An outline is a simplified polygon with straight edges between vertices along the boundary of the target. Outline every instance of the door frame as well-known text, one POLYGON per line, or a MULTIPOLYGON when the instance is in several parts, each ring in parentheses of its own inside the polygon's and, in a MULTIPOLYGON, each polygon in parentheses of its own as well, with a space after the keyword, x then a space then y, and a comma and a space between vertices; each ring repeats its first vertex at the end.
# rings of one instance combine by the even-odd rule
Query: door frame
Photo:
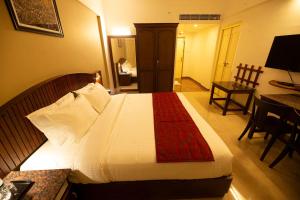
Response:
POLYGON ((175 88, 174 82, 175 84, 176 79, 175 81, 176 77, 175 75, 176 69, 176 63, 177 47, 177 43, 178 39, 183 39, 183 49, 182 64, 181 68, 180 81, 180 92, 182 88, 182 83, 183 69, 185 57, 185 49, 186 43, 185 39, 186 40, 185 36, 180 36, 176 37, 176 43, 175 52, 174 67, 173 83, 173 92, 175 88))
MULTIPOLYGON (((183 46, 183 53, 182 60, 181 73, 180 77, 182 80, 183 71, 185 56, 185 49, 186 43, 185 39, 186 40, 185 36, 178 36, 180 37, 176 37, 176 41, 177 43, 177 39, 181 39, 185 40, 182 42, 184 43, 183 46)), ((176 64, 176 55, 175 56, 175 66, 176 64)), ((175 74, 174 75, 174 81, 175 79, 175 74)), ((175 73, 175 69, 174 68, 174 73, 175 73)), ((177 48, 177 44, 176 42, 176 46, 177 48)), ((174 53, 176 54, 176 52, 174 53)), ((176 50, 177 52, 177 49, 176 50)))
MULTIPOLYGON (((115 63, 114 63, 112 50, 111 39, 126 38, 134 38, 135 40, 135 51, 136 49, 136 35, 117 36, 115 35, 108 35, 107 37, 108 47, 111 64, 111 69, 113 77, 113 85, 115 90, 117 87, 117 77, 116 79, 117 74, 115 70, 115 63)), ((138 66, 136 66, 137 68, 137 80, 139 76, 138 70, 138 66)), ((137 90, 139 90, 139 84, 137 84, 137 90)))
MULTIPOLYGON (((212 80, 215 81, 216 74, 218 65, 218 63, 220 55, 221 47, 223 40, 223 34, 224 30, 231 28, 238 27, 238 26, 241 27, 241 23, 236 23, 231 25, 225 26, 222 28, 221 27, 219 42, 217 52, 218 52, 217 55, 215 62, 215 66, 214 64, 215 67, 213 76, 212 80)), ((231 38, 231 35, 230 36, 231 38)))

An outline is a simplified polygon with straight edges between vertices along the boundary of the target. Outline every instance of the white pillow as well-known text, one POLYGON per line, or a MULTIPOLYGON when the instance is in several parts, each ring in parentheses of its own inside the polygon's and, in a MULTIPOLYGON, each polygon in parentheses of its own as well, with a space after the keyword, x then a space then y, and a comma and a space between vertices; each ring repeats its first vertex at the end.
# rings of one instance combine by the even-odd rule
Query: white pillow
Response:
POLYGON ((106 89, 100 84, 98 83, 88 86, 90 85, 88 85, 81 89, 76 91, 75 92, 79 94, 84 95, 89 102, 96 111, 100 114, 104 109, 111 99, 111 97, 108 93, 106 89))
POLYGON ((98 115, 90 105, 88 101, 83 97, 79 97, 65 105, 60 104, 60 106, 53 104, 48 108, 43 108, 27 116, 28 119, 42 132, 43 132, 50 142, 55 145, 62 145, 65 141, 69 139, 78 141, 86 132, 87 127, 89 128, 90 124, 92 124, 97 116, 98 115), (87 120, 91 120, 88 123, 87 120))
POLYGON ((74 101, 75 100, 74 95, 74 94, 70 92, 59 99, 54 103, 33 112, 26 116, 31 122, 36 120, 35 119, 35 118, 42 114, 46 113, 46 112, 56 108, 58 106, 64 106, 74 101))
POLYGON ((91 106, 84 96, 80 95, 75 99, 75 101, 70 104, 66 105, 66 106, 51 110, 46 114, 47 117, 54 126, 54 128, 60 130, 58 131, 62 133, 66 133, 76 140, 77 142, 86 134, 88 130, 95 121, 98 115, 98 114, 91 106))
POLYGON ((94 83, 90 83, 88 84, 80 89, 79 89, 75 91, 73 91, 77 94, 81 94, 85 91, 89 89, 95 85, 94 83))
POLYGON ((55 104, 59 106, 63 106, 68 104, 74 101, 75 99, 74 94, 70 92, 69 93, 65 95, 56 101, 55 104))
POLYGON ((55 127, 59 126, 57 125, 49 119, 45 113, 37 115, 33 118, 32 118, 29 116, 27 116, 32 123, 42 132, 44 133, 47 138, 52 144, 57 145, 62 145, 69 137, 68 133, 60 131, 61 130, 55 127))

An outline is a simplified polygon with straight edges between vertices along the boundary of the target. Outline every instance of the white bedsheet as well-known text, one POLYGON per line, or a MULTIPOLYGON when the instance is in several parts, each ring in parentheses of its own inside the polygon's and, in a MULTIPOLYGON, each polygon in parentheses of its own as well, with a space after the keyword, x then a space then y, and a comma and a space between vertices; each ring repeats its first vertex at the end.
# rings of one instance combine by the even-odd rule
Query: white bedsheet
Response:
MULTIPOLYGON (((104 183, 114 181, 153 180, 166 179, 196 179, 213 178, 230 175, 232 171, 232 154, 221 139, 209 125, 197 112, 190 104, 182 94, 178 93, 179 98, 193 119, 212 150, 215 160, 214 162, 193 162, 171 163, 157 163, 156 159, 153 120, 152 98, 151 94, 146 94, 114 95, 111 102, 107 106, 104 111, 98 118, 87 134, 77 146, 69 145, 70 149, 68 155, 74 155, 69 157, 69 161, 62 164, 60 160, 56 161, 58 166, 65 166, 73 169, 72 181, 83 183, 104 183)), ((38 162, 40 148, 33 156, 22 165, 21 170, 30 169, 28 162, 38 162)), ((53 167, 53 163, 48 166, 43 162, 43 169, 53 167)), ((47 156, 53 158, 52 154, 47 156)))
POLYGON ((74 143, 65 144, 61 147, 56 146, 47 141, 46 143, 42 145, 39 149, 22 164, 20 168, 21 171, 34 170, 60 169, 64 169, 69 168, 73 165, 74 159, 76 155, 76 149, 78 149, 79 145, 74 143))
MULTIPOLYGON (((115 119, 119 112, 121 106, 126 95, 122 94, 120 95, 114 95, 111 100, 105 108, 101 115, 98 116, 95 122, 89 130, 87 134, 83 137, 79 143, 72 143, 68 141, 61 146, 53 145, 48 141, 44 144, 32 155, 21 165, 20 169, 21 171, 32 170, 55 169, 70 168, 76 171, 81 168, 80 163, 76 164, 76 159, 79 155, 81 147, 85 146, 87 141, 89 141, 94 138, 95 133, 103 142, 103 137, 105 130, 110 131, 108 128, 112 126, 112 123, 115 119)), ((87 156, 90 152, 81 152, 82 156, 87 156)), ((100 143, 101 147, 105 147, 105 144, 100 143)), ((95 139, 96 142, 100 140, 100 139, 95 139)), ((100 146, 98 151, 101 151, 100 146)), ((107 132, 106 135, 110 135, 107 132)), ((81 163, 83 165, 85 163, 81 163)))

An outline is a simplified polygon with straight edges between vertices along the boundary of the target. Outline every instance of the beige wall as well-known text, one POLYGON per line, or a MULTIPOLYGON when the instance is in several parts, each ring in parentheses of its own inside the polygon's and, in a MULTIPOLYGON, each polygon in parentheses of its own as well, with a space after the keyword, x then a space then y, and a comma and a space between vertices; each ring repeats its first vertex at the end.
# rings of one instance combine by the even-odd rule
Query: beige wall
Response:
MULTIPOLYGON (((222 23, 223 27, 236 23, 241 23, 241 33, 234 64, 244 63, 253 64, 257 66, 264 66, 275 35, 300 34, 300 0, 271 0, 252 8, 241 13, 224 19, 222 23)), ((276 79, 274 80, 290 81, 288 74, 286 71, 264 67, 264 72, 259 80, 260 86, 257 88, 259 93, 287 93, 293 91, 282 89, 269 85, 269 80, 276 79)), ((295 82, 300 83, 300 73, 292 73, 295 82)))
POLYGON ((103 1, 105 0, 77 0, 97 14, 100 18, 101 24, 101 29, 103 41, 102 41, 104 52, 103 58, 106 69, 105 75, 107 76, 106 84, 109 84, 109 86, 113 93, 114 89, 113 88, 113 81, 110 62, 110 57, 108 47, 107 36, 105 15, 104 12, 103 1))
POLYGON ((136 55, 135 42, 135 38, 128 38, 130 39, 125 39, 125 50, 126 58, 130 64, 134 67, 136 67, 136 55))
MULTIPOLYGON (((76 0, 57 0, 58 9, 65 37, 61 38, 13 30, 14 28, 6 7, 4 1, 0 1, 0 57, 0 106, 4 103, 21 92, 35 84, 51 77, 63 74, 78 72, 94 72, 98 70, 104 71, 103 66, 104 66, 96 15, 90 10, 76 0)), ((104 81, 106 81, 105 72, 104 75, 104 81)))
POLYGON ((120 58, 125 58, 125 43, 124 39, 112 38, 111 40, 112 52, 113 58, 113 62, 116 63, 118 62, 120 58))
POLYGON ((102 16, 103 14, 103 0, 77 0, 80 2, 90 9, 98 15, 104 17, 102 16))
POLYGON ((213 67, 215 55, 218 36, 219 29, 219 25, 214 25, 207 28, 198 31, 194 33, 187 34, 186 37, 185 55, 184 62, 183 72, 183 76, 187 76, 192 78, 202 84, 205 88, 210 88, 211 86, 212 77, 214 65, 213 67))
POLYGON ((120 58, 126 58, 126 59, 134 68, 136 65, 136 59, 135 42, 135 38, 111 38, 111 43, 113 58, 114 63, 118 62, 120 58))

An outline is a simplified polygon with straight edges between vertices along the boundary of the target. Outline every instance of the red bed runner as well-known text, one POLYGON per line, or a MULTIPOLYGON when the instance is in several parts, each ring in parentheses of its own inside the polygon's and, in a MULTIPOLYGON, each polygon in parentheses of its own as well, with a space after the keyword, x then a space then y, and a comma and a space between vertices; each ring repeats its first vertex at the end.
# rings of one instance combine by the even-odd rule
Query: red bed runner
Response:
POLYGON ((154 124, 155 133, 156 151, 156 157, 158 163, 174 162, 189 162, 210 161, 214 161, 213 155, 211 150, 209 146, 201 134, 201 133, 189 114, 184 107, 181 102, 176 93, 170 93, 152 93, 153 102, 154 124))

